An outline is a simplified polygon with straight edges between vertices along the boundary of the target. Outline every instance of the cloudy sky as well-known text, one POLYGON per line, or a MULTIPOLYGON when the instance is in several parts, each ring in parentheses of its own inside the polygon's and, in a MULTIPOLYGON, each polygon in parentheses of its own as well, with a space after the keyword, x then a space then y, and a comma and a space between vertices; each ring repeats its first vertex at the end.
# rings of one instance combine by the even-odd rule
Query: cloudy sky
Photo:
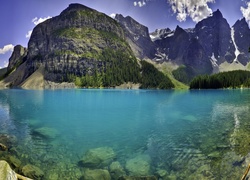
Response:
POLYGON ((23 46, 27 47, 28 42, 33 28, 39 23, 47 19, 57 15, 71 3, 79 3, 105 13, 111 16, 117 13, 132 17, 140 23, 149 27, 149 31, 151 32, 158 28, 167 28, 174 29, 178 25, 184 28, 194 27, 196 23, 210 15, 215 10, 220 9, 220 10, 231 26, 239 19, 245 17, 250 25, 250 0, 74 0, 76 1, 68 0, 2 0, 0 8, 0 22, 1 26, 0 31, 0 67, 7 66, 9 58, 15 45, 21 44, 23 46))

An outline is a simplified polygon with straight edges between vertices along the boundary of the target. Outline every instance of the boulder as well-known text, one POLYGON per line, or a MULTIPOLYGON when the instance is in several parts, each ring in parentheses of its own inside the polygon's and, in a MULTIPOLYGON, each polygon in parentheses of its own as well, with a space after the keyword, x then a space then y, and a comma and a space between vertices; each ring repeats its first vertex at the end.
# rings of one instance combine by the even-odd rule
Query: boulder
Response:
POLYGON ((125 175, 126 175, 126 174, 123 167, 121 165, 118 161, 114 161, 116 162, 112 162, 109 168, 109 171, 111 175, 112 179, 116 180, 125 175))
POLYGON ((36 179, 40 179, 44 176, 44 172, 42 170, 35 166, 28 164, 29 165, 25 165, 22 169, 22 172, 25 176, 36 179))
POLYGON ((119 180, 157 180, 157 177, 153 176, 123 176, 118 179, 119 180))
POLYGON ((139 155, 134 158, 130 159, 126 162, 126 166, 125 166, 127 171, 129 172, 129 175, 138 176, 146 176, 150 174, 150 157, 147 155, 139 155))
POLYGON ((14 156, 9 156, 8 161, 12 167, 17 168, 19 168, 21 164, 21 161, 14 156))
POLYGON ((101 147, 99 148, 91 149, 87 151, 80 162, 84 167, 101 167, 108 166, 113 160, 116 156, 116 155, 112 148, 108 147, 101 147))
POLYGON ((42 128, 35 129, 33 132, 33 134, 36 134, 47 139, 52 139, 57 138, 55 137, 59 135, 59 134, 57 130, 53 128, 45 127, 40 127, 42 128))
POLYGON ((162 178, 166 176, 167 174, 168 176, 168 172, 166 170, 160 169, 156 171, 156 174, 157 176, 162 178))
POLYGON ((7 146, 3 145, 5 144, 0 143, 0 150, 5 151, 9 150, 8 149, 7 146))
POLYGON ((17 177, 15 172, 10 168, 9 164, 5 161, 0 161, 0 180, 17 180, 17 177))
POLYGON ((99 169, 89 170, 91 169, 85 169, 84 172, 84 174, 82 178, 84 180, 111 180, 111 177, 108 171, 107 170, 99 169))

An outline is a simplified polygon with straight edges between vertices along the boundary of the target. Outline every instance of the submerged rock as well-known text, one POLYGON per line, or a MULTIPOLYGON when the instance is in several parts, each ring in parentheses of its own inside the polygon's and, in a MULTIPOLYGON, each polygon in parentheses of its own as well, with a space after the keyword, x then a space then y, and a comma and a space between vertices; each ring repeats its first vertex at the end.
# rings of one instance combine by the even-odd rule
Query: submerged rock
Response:
POLYGON ((19 168, 21 165, 21 161, 14 156, 9 156, 8 161, 12 167, 17 168, 19 168))
POLYGON ((85 169, 84 174, 82 178, 84 180, 111 180, 111 177, 108 171, 107 170, 99 169, 89 170, 91 169, 85 169))
POLYGON ((16 137, 11 135, 5 134, 0 134, 0 143, 6 147, 7 148, 8 147, 9 148, 14 145, 17 141, 16 137))
POLYGON ((17 177, 15 172, 10 168, 9 164, 5 161, 0 161, 0 180, 17 180, 17 177))
POLYGON ((150 174, 150 157, 147 155, 139 155, 134 158, 130 159, 126 162, 126 169, 129 173, 129 175, 140 176, 145 176, 150 174))
POLYGON ((168 174, 168 172, 166 170, 160 169, 156 171, 156 175, 162 178, 168 174))
POLYGON ((116 156, 116 154, 113 150, 112 148, 108 147, 101 147, 99 148, 91 149, 87 151, 80 162, 84 167, 97 167, 106 166, 110 164, 116 156))
POLYGON ((22 169, 22 172, 25 176, 36 179, 40 179, 44 176, 44 172, 42 170, 35 166, 28 164, 29 165, 25 165, 22 169))
POLYGON ((116 180, 120 178, 119 177, 126 175, 126 174, 123 167, 121 165, 118 161, 114 161, 116 162, 112 162, 109 168, 109 171, 111 175, 112 179, 116 180))
POLYGON ((157 180, 157 177, 153 176, 124 176, 122 177, 121 177, 117 180, 157 180))
POLYGON ((47 127, 43 127, 41 128, 35 129, 33 132, 33 133, 45 138, 49 139, 53 139, 56 138, 57 135, 58 137, 59 133, 56 129, 47 127))
POLYGON ((208 153, 208 157, 212 159, 216 159, 221 157, 220 152, 219 152, 215 151, 217 152, 213 152, 209 154, 208 153))
POLYGON ((5 144, 0 143, 0 150, 4 151, 8 150, 7 146, 3 145, 5 144))

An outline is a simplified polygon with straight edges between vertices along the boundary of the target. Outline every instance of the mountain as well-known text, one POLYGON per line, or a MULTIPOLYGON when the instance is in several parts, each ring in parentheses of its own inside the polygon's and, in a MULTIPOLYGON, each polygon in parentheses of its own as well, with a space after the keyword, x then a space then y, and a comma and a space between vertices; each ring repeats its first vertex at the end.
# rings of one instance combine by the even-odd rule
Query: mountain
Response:
POLYGON ((124 18, 121 14, 117 14, 115 17, 115 20, 120 23, 123 28, 124 29, 127 41, 132 49, 134 53, 137 57, 141 59, 146 58, 152 59, 154 56, 156 52, 155 49, 156 48, 154 43, 151 40, 150 35, 149 37, 149 32, 147 27, 142 25, 129 16, 125 17, 124 18))
POLYGON ((20 49, 20 46, 16 47, 10 59, 10 63, 8 69, 10 70, 18 64, 20 65, 10 77, 4 81, 8 86, 21 86, 34 72, 39 71, 39 78, 35 76, 36 78, 47 81, 58 82, 74 82, 77 77, 88 77, 85 82, 86 86, 105 86, 105 87, 118 85, 128 81, 137 82, 139 77, 139 66, 135 57, 129 45, 126 41, 124 31, 120 24, 115 20, 104 14, 80 4, 70 4, 68 8, 64 10, 61 14, 37 25, 34 29, 28 44, 27 53, 25 49, 25 54, 20 54, 16 49, 20 49), (94 78, 98 78, 99 84, 93 84, 97 80, 94 78))
MULTIPOLYGON (((156 44, 157 50, 154 61, 161 62, 167 61, 168 62, 172 62, 180 66, 180 68, 173 73, 177 75, 186 74, 191 76, 189 80, 193 77, 199 74, 210 74, 222 71, 225 71, 233 69, 247 69, 247 65, 250 61, 250 57, 247 49, 250 47, 250 31, 245 19, 238 20, 233 27, 230 27, 228 23, 219 10, 217 10, 207 18, 197 23, 193 29, 183 29, 178 26, 173 32, 169 29, 157 30, 150 34, 152 40, 156 44)), ((182 80, 183 78, 180 77, 176 79, 182 80)))
POLYGON ((237 58, 240 63, 246 66, 249 61, 249 52, 250 38, 250 30, 248 25, 244 17, 243 19, 239 20, 233 25, 232 29, 234 32, 234 34, 235 44, 237 48, 235 55, 236 54, 238 55, 237 58))
MULTIPOLYGON (((54 83, 70 82, 69 88, 75 84, 82 87, 114 87, 128 82, 137 83, 148 82, 156 73, 151 66, 141 62, 139 59, 153 60, 158 67, 164 62, 171 67, 167 67, 169 75, 180 81, 188 84, 195 76, 202 74, 211 74, 223 71, 239 69, 249 69, 250 56, 248 52, 250 45, 250 30, 245 19, 238 20, 231 28, 228 23, 219 10, 215 11, 208 17, 197 23, 194 28, 184 29, 178 26, 172 31, 168 28, 162 29, 157 29, 155 32, 149 33, 148 28, 135 20, 131 17, 127 17, 117 14, 114 19, 100 12, 80 4, 70 4, 61 14, 37 25, 34 29, 30 38, 27 49, 19 45, 14 48, 7 71, 0 82, 0 86, 31 88, 36 87, 42 88, 49 87, 54 83), (146 78, 142 76, 147 74, 142 70, 152 70, 151 76, 146 78)), ((168 78, 161 74, 161 79, 168 78)), ((154 87, 163 87, 157 85, 154 87)))

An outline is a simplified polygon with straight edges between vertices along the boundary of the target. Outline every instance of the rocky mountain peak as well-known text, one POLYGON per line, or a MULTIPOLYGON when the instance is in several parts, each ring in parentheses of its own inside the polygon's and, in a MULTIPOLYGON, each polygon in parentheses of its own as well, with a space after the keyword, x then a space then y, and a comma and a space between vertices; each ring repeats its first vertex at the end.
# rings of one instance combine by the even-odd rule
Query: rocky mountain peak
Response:
POLYGON ((9 64, 7 68, 8 71, 12 70, 21 64, 24 60, 24 58, 27 54, 27 49, 20 45, 16 45, 14 48, 14 50, 9 60, 9 64))
POLYGON ((249 29, 249 27, 247 23, 245 18, 244 18, 237 20, 235 24, 233 26, 235 29, 237 27, 249 29))
POLYGON ((73 4, 69 4, 69 5, 66 9, 62 11, 60 15, 70 12, 75 11, 82 10, 95 11, 95 10, 88 7, 84 5, 76 3, 71 3, 73 4))
POLYGON ((146 57, 151 58, 154 56, 155 52, 155 48, 153 43, 149 35, 149 31, 147 27, 141 24, 129 16, 125 17, 120 14, 115 15, 115 19, 123 28, 125 32, 126 36, 126 38, 135 55, 140 58, 144 58, 146 57), (144 46, 147 45, 147 47, 144 46))
POLYGON ((129 33, 132 33, 138 35, 140 34, 141 35, 145 37, 149 37, 148 28, 146 26, 142 25, 131 17, 129 16, 124 17, 123 15, 119 14, 118 13, 115 17, 116 20, 125 27, 127 27, 125 28, 131 32, 129 33))
POLYGON ((187 34, 187 32, 179 26, 177 24, 176 30, 175 28, 174 36, 178 36, 182 34, 187 34))
POLYGON ((213 17, 218 18, 223 18, 223 16, 219 9, 217 9, 217 10, 213 12, 213 17))

